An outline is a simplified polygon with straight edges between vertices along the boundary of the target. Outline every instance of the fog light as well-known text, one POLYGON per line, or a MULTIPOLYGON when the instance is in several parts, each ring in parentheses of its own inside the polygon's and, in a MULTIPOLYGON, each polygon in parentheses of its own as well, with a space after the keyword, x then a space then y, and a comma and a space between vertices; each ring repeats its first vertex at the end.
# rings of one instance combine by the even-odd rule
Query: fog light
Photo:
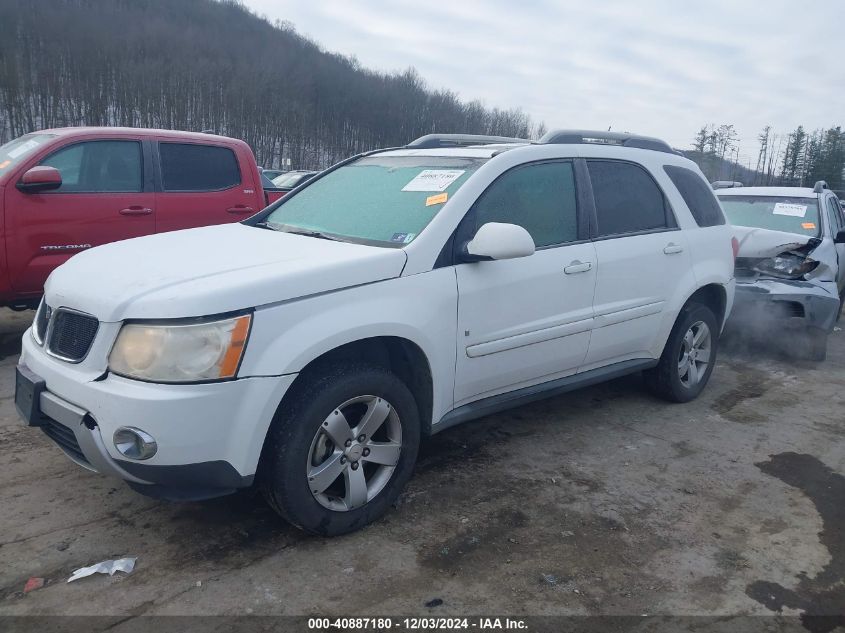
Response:
POLYGON ((120 427, 115 432, 113 437, 114 445, 121 454, 133 460, 143 460, 151 458, 157 451, 157 443, 150 435, 139 429, 132 427, 120 427))

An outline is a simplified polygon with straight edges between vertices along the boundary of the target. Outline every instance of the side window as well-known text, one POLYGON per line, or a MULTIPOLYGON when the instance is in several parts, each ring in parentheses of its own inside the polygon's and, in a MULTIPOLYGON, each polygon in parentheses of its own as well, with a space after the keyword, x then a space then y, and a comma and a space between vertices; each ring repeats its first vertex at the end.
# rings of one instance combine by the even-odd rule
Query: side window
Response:
POLYGON ((203 191, 218 191, 230 188, 242 182, 236 155, 232 150, 225 147, 196 144, 164 143, 159 144, 163 184, 163 190, 172 192, 203 191))
POLYGON ((521 166, 506 172, 490 185, 473 206, 477 228, 488 222, 510 223, 522 226, 529 232, 537 247, 549 246, 578 240, 576 195, 574 171, 571 162, 548 162, 521 166))
POLYGON ((643 168, 630 163, 611 161, 588 160, 587 162, 595 201, 599 236, 607 236, 659 229, 668 228, 666 201, 662 192, 653 179, 643 168))
POLYGON ((62 174, 62 186, 55 191, 61 193, 104 192, 141 192, 143 179, 141 144, 136 141, 92 141, 75 144, 61 149, 44 160, 39 164, 56 168, 62 174))
POLYGON ((724 215, 711 187, 697 174, 693 171, 685 168, 672 165, 665 165, 664 169, 681 195, 699 227, 708 227, 726 224, 724 215))

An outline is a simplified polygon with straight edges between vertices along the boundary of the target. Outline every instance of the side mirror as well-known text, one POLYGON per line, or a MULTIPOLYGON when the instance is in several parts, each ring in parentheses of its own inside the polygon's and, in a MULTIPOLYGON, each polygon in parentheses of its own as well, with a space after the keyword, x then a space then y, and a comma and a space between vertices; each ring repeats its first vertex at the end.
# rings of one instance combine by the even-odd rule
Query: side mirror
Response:
POLYGON ((62 178, 60 173, 56 168, 47 166, 36 166, 25 172, 15 187, 25 193, 34 193, 58 189, 62 184, 62 178))
POLYGON ((535 251, 535 245, 528 231, 522 227, 514 224, 499 223, 491 222, 480 227, 473 238, 464 246, 464 261, 498 260, 518 258, 533 255, 535 251))
POLYGON ((845 229, 842 229, 838 231, 838 233, 834 236, 834 240, 833 240, 835 244, 841 244, 845 243, 845 229))

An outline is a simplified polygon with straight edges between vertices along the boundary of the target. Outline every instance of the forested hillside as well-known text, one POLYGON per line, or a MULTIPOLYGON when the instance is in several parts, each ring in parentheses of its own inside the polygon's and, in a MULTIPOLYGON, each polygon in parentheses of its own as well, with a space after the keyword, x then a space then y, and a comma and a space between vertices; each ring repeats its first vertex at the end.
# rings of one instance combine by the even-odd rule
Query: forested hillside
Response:
POLYGON ((366 148, 401 145, 420 135, 436 131, 528 136, 535 131, 528 116, 519 110, 490 109, 477 102, 462 102, 454 92, 430 89, 412 70, 399 74, 383 74, 362 68, 355 60, 326 52, 284 24, 271 25, 233 1, 193 0, 0 0, 0 143, 35 129, 73 125, 118 125, 213 131, 246 140, 253 148, 260 165, 276 167, 289 157, 291 167, 323 167, 366 148))

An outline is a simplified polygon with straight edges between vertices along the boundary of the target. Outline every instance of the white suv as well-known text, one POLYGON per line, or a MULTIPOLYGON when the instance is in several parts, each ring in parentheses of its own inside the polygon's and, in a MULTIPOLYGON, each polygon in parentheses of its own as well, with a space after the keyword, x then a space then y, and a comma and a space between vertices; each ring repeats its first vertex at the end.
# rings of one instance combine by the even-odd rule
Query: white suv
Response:
POLYGON ((712 191, 696 166, 659 140, 629 135, 567 131, 550 133, 538 143, 493 137, 427 136, 403 148, 364 153, 333 167, 246 222, 156 235, 103 246, 77 255, 51 275, 33 325, 25 335, 17 374, 16 405, 29 425, 41 427, 75 463, 125 480, 137 491, 169 499, 205 499, 257 483, 281 515, 302 529, 331 536, 360 528, 384 513, 410 478, 421 438, 467 420, 581 386, 643 370, 646 384, 658 395, 679 403, 697 397, 714 367, 719 332, 733 302, 735 241, 712 191))

